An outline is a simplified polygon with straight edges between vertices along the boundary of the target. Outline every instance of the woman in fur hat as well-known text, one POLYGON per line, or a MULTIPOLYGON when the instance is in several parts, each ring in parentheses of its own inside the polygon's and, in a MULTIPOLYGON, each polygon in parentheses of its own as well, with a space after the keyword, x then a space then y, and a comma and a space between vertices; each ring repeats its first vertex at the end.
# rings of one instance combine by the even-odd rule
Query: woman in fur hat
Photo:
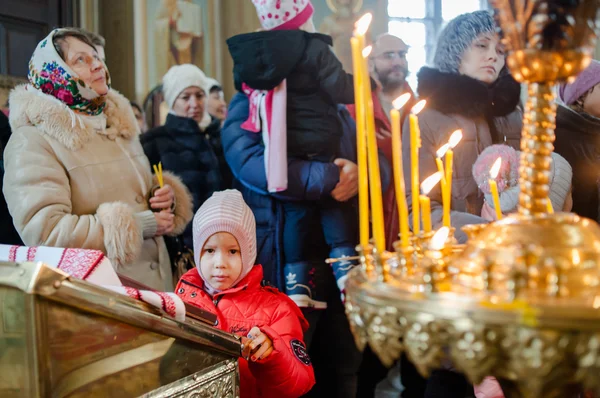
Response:
MULTIPOLYGON (((437 172, 435 160, 437 150, 444 145, 455 130, 461 129, 464 137, 454 151, 452 190, 452 225, 457 229, 456 236, 461 243, 467 239, 460 229, 464 225, 485 222, 480 216, 483 203, 483 195, 479 190, 471 172, 472 167, 479 154, 487 147, 496 143, 503 143, 518 148, 522 123, 522 115, 518 107, 520 96, 520 86, 509 74, 505 65, 505 53, 496 31, 496 26, 491 14, 485 10, 461 15, 450 21, 440 35, 435 55, 433 68, 425 67, 418 72, 418 93, 421 99, 427 99, 427 106, 419 115, 422 145, 419 154, 420 181, 437 172)), ((432 223, 439 225, 442 218, 441 193, 438 186, 429 195, 432 200, 432 223)), ((410 134, 403 134, 405 180, 410 182, 410 134)), ((408 189, 409 206, 412 193, 408 189)), ((404 131, 410 131, 407 123, 404 131)))
POLYGON ((192 218, 191 200, 187 190, 180 180, 168 173, 164 173, 164 187, 156 190, 157 178, 150 173, 150 166, 138 139, 139 130, 128 100, 111 88, 108 70, 88 37, 76 29, 55 29, 38 44, 29 64, 29 84, 16 87, 10 94, 10 121, 13 133, 5 151, 4 193, 16 227, 25 244, 102 250, 120 273, 158 290, 173 290, 173 281, 171 267, 163 236, 180 234, 192 218))
MULTIPOLYGON (((450 135, 457 129, 462 129, 463 139, 454 150, 451 221, 456 230, 455 237, 463 244, 467 237, 459 228, 465 225, 488 222, 480 217, 484 199, 471 172, 472 167, 480 153, 487 147, 497 143, 504 143, 517 148, 520 140, 522 114, 518 108, 520 97, 520 86, 506 70, 504 49, 496 32, 496 26, 492 15, 486 11, 477 11, 455 17, 442 31, 438 39, 433 68, 425 67, 418 72, 418 96, 427 100, 427 106, 419 115, 419 125, 421 133, 421 146, 419 154, 420 181, 437 172, 436 161, 436 151, 448 142, 450 135)), ((448 370, 434 371, 424 387, 415 377, 402 377, 406 396, 445 397, 461 398, 473 395, 473 389, 462 375, 448 370)), ((432 209, 431 219, 434 226, 440 226, 442 219, 442 200, 439 184, 430 194, 432 209)), ((406 187, 410 188, 411 171, 410 162, 410 134, 403 134, 403 156, 406 187)), ((411 369, 402 362, 401 374, 406 375, 411 369)), ((407 188, 408 203, 410 207, 412 192, 407 188)), ((404 131, 409 131, 409 125, 405 122, 404 131)), ((408 217, 412 222, 412 214, 408 217)))

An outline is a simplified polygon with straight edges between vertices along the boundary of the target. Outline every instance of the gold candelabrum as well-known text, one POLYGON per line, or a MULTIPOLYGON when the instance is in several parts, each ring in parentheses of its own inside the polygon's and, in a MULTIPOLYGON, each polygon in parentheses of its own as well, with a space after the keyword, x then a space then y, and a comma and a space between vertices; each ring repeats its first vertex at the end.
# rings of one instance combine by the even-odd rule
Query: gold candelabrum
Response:
POLYGON ((449 230, 414 237, 409 248, 395 242, 395 253, 377 253, 372 246, 357 248, 361 265, 350 272, 346 287, 346 310, 357 346, 362 350, 367 343, 386 365, 392 365, 403 351, 425 377, 435 369, 449 367, 465 374, 472 383, 479 383, 488 375, 499 379, 507 397, 565 397, 587 389, 600 395, 600 305, 600 228, 595 222, 567 213, 548 214, 549 173, 553 148, 556 109, 554 85, 572 79, 589 64, 594 48, 600 1, 594 0, 492 0, 503 41, 509 52, 507 63, 514 77, 528 86, 521 144, 519 213, 490 224, 468 226, 463 229, 469 237, 467 245, 458 245, 449 230))

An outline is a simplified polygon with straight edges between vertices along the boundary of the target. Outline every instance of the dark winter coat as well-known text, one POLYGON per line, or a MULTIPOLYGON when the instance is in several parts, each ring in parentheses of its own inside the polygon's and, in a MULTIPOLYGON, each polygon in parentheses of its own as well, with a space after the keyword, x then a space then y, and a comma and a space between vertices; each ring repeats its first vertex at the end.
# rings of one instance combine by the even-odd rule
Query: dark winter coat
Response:
MULTIPOLYGON (((520 99, 520 85, 508 74, 503 75, 493 84, 489 86, 468 76, 451 73, 444 73, 435 69, 423 67, 418 74, 418 98, 427 100, 427 106, 418 116, 422 144, 419 153, 419 167, 420 181, 437 172, 436 160, 436 151, 448 142, 450 136, 456 129, 462 129, 463 139, 454 150, 452 189, 452 225, 457 228, 457 237, 461 242, 467 239, 458 229, 464 225, 486 222, 480 217, 483 201, 483 195, 476 183, 472 174, 472 167, 480 153, 488 146, 498 143, 504 143, 518 149, 520 140, 522 124, 522 112, 518 107, 520 99)), ((407 198, 412 223, 411 159, 410 130, 409 121, 404 123, 403 146, 403 159, 407 198)), ((428 194, 432 201, 432 225, 440 224, 442 219, 442 199, 439 184, 428 194)))
POLYGON ((287 133, 288 155, 306 158, 307 155, 318 155, 330 157, 336 154, 342 134, 342 127, 338 117, 337 104, 349 104, 354 102, 353 76, 345 72, 341 63, 331 51, 332 40, 330 36, 298 30, 282 30, 251 33, 234 36, 227 41, 234 63, 234 76, 236 89, 242 92, 242 82, 254 89, 267 90, 273 89, 285 79, 287 84, 287 133))
MULTIPOLYGON (((0 244, 22 245, 23 243, 14 226, 12 217, 9 212, 7 204, 3 192, 0 198, 0 244)), ((0 192, 2 192, 4 175, 3 154, 4 149, 11 135, 11 130, 8 117, 2 112, 0 112, 0 192)))
MULTIPOLYGON (((203 203, 207 199, 216 191, 228 188, 223 181, 221 167, 217 153, 211 144, 210 139, 211 135, 219 135, 220 122, 214 119, 204 132, 201 132, 197 122, 190 118, 180 117, 173 114, 168 114, 165 125, 151 130, 141 136, 141 142, 151 165, 157 165, 160 161, 164 170, 168 170, 180 177, 192 195, 193 201, 193 208, 194 214, 203 203)), ((183 235, 184 244, 189 248, 193 248, 192 235, 192 223, 189 223, 183 235)))
POLYGON ((578 113, 560 104, 557 110, 555 135, 556 133, 555 151, 566 159, 572 167, 573 173, 572 187, 573 203, 572 211, 581 216, 600 222, 600 200, 599 196, 600 184, 600 120, 584 113, 578 113))

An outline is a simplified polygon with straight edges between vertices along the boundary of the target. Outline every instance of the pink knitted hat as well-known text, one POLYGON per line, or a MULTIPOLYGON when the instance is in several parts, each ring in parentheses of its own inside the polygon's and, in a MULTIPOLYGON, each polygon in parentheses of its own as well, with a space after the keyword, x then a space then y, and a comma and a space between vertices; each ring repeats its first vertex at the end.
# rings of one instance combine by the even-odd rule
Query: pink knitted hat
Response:
POLYGON ((255 263, 257 254, 256 239, 256 228, 255 219, 252 211, 245 202, 240 192, 236 190, 226 190, 220 192, 216 192, 208 199, 204 203, 197 212, 193 221, 193 233, 194 257, 200 276, 206 282, 200 267, 200 255, 207 240, 216 233, 227 232, 235 237, 240 247, 242 262, 242 272, 233 285, 234 286, 250 272, 255 263))
POLYGON ((315 12, 310 0, 251 0, 256 8, 259 19, 262 26, 265 30, 292 30, 299 29, 315 12))
POLYGON ((600 83, 600 61, 592 60, 589 66, 579 74, 573 83, 567 84, 563 83, 559 89, 559 96, 567 106, 574 103, 584 94, 593 87, 600 83))

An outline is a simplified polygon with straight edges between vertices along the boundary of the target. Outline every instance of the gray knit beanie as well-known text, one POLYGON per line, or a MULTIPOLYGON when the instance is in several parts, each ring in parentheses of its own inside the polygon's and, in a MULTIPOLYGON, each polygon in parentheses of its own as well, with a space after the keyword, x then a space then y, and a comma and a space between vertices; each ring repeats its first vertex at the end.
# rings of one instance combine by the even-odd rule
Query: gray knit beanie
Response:
POLYGON ((481 33, 496 32, 496 27, 495 22, 491 13, 487 11, 478 11, 470 13, 462 14, 450 21, 442 31, 439 37, 433 62, 435 68, 442 72, 451 73, 458 73, 459 67, 461 63, 461 59, 466 49, 470 47, 473 42, 481 33))

